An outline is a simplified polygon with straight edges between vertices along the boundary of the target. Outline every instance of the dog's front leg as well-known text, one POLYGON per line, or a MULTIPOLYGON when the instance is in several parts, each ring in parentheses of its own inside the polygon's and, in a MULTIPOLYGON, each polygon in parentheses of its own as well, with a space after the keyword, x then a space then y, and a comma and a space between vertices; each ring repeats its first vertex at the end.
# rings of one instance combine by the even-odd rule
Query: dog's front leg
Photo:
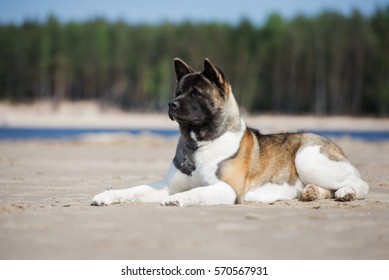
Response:
POLYGON ((92 205, 97 206, 108 205, 116 203, 131 202, 156 202, 160 203, 163 199, 168 196, 168 190, 165 181, 160 181, 154 183, 132 187, 127 189, 111 190, 106 191, 99 194, 94 197, 92 201, 92 205))
POLYGON ((236 200, 236 194, 234 190, 231 186, 224 182, 220 181, 212 185, 201 187, 197 187, 187 191, 174 194, 163 199, 161 205, 164 206, 181 206, 179 207, 189 206, 202 205, 200 206, 213 205, 230 204, 234 204, 236 200))

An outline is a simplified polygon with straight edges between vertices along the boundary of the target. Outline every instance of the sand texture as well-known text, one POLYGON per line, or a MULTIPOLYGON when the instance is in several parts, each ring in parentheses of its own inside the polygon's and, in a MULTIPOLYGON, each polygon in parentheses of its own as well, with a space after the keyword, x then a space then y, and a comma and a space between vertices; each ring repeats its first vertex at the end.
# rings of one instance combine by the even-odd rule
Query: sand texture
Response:
POLYGON ((365 200, 344 203, 332 200, 305 202, 295 200, 266 204, 179 208, 175 207, 162 207, 157 204, 125 204, 102 207, 91 207, 90 203, 93 196, 106 189, 127 187, 160 179, 164 176, 175 150, 176 139, 163 139, 152 136, 131 137, 121 135, 113 137, 109 136, 91 137, 69 141, 38 141, 0 142, 0 259, 389 259, 389 142, 371 143, 341 139, 337 141, 371 186, 371 192, 365 200))

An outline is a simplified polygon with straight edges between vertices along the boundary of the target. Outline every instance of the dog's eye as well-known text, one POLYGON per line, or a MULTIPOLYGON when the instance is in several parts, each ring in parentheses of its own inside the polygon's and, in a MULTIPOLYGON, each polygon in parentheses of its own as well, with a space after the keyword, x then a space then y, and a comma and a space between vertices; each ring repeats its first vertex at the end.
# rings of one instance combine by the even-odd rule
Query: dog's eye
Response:
POLYGON ((195 90, 191 90, 190 93, 191 97, 195 97, 193 98, 200 96, 200 93, 199 92, 195 90))

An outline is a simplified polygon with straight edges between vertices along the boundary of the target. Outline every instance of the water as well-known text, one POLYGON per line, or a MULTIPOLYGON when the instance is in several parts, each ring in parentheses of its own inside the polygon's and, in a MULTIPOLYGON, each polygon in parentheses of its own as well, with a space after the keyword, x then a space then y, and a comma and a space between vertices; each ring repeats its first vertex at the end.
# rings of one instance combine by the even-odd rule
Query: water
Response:
POLYGON ((0 140, 23 140, 36 139, 59 140, 64 140, 78 138, 84 135, 97 134, 114 134, 123 133, 136 136, 146 133, 164 137, 168 138, 178 136, 179 132, 178 130, 170 129, 96 129, 74 128, 12 128, 4 127, 0 129, 0 140))
POLYGON ((389 139, 389 131, 364 131, 342 130, 311 130, 308 132, 311 132, 319 134, 325 136, 329 138, 341 138, 345 137, 349 138, 354 139, 369 141, 388 141, 389 139))
MULTIPOLYGON (((123 133, 136 136, 146 133, 167 138, 176 137, 179 135, 179 131, 174 129, 96 129, 74 128, 20 128, 0 127, 0 140, 26 140, 35 139, 58 140, 74 139, 89 134, 106 134, 123 133)), ((389 141, 389 131, 371 131, 337 130, 305 130, 303 131, 316 133, 331 138, 340 138, 344 137, 368 141, 389 141)))

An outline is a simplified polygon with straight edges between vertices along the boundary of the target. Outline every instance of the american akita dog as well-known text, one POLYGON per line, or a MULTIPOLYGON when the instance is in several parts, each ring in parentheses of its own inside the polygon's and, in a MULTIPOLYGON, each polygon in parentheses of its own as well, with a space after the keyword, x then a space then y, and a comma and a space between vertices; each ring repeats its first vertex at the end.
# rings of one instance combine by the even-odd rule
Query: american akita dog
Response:
POLYGON ((247 127, 241 117, 229 83, 221 70, 208 59, 204 60, 204 71, 195 73, 182 59, 175 59, 174 63, 177 82, 175 92, 175 97, 169 104, 169 117, 179 123, 180 135, 175 156, 166 176, 162 181, 121 190, 109 190, 97 195, 93 199, 92 205, 105 205, 124 202, 158 202, 165 206, 215 205, 248 202, 257 202, 272 203, 279 200, 301 199, 308 201, 331 198, 341 201, 365 198, 370 187, 361 177, 357 169, 352 165, 339 147, 329 139, 312 133, 285 133, 264 135, 257 130, 247 127))

